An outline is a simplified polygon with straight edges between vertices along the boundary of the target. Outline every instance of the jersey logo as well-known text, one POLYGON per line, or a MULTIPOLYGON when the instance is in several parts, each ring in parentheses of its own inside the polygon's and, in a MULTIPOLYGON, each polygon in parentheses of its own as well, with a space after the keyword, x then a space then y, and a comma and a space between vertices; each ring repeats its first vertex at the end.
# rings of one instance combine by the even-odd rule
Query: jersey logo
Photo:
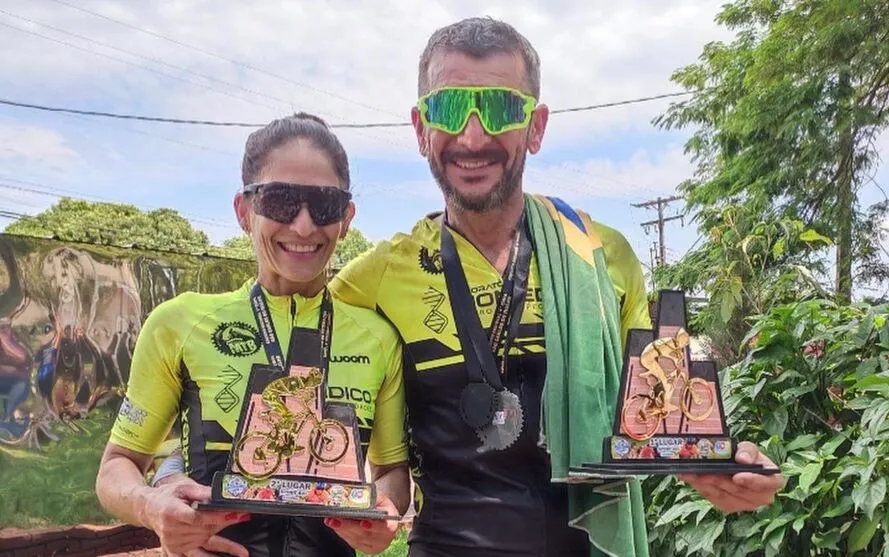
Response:
POLYGON ((425 246, 420 248, 419 255, 419 266, 425 271, 430 274, 441 274, 443 271, 443 263, 441 253, 439 249, 434 249, 432 254, 425 246))
POLYGON ((119 410, 119 417, 134 425, 143 426, 145 418, 147 417, 147 411, 134 404, 127 398, 125 398, 119 410))
POLYGON ((425 326, 435 333, 440 334, 444 331, 448 323, 447 317, 439 311, 446 298, 444 294, 433 287, 429 287, 424 294, 422 299, 424 304, 431 306, 431 310, 425 317, 423 321, 425 326))
POLYGON ((256 353, 260 347, 260 343, 258 330, 254 327, 242 322, 230 322, 220 324, 212 335, 212 340, 214 345, 219 352, 227 356, 246 357, 256 353))
POLYGON ((371 362, 369 356, 365 355, 332 355, 330 359, 330 363, 349 363, 370 364, 371 362))
POLYGON ((214 399, 220 409, 227 413, 231 411, 236 406, 240 400, 239 396, 232 390, 232 386, 236 384, 242 377, 241 373, 229 365, 220 373, 220 377, 225 383, 224 388, 218 393, 214 399))

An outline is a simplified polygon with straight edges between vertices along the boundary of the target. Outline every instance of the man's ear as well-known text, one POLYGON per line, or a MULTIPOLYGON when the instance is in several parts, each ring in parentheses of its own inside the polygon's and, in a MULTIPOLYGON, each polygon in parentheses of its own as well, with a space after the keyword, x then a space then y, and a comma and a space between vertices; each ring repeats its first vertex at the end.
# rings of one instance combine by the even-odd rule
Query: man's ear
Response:
POLYGON ((427 157, 429 149, 428 144, 428 137, 425 126, 423 125, 419 110, 416 106, 411 109, 411 121, 414 128, 420 154, 424 157, 427 157))
POLYGON ((529 128, 528 145, 528 150, 531 154, 535 154, 539 152, 541 148, 546 127, 548 121, 549 111, 548 107, 544 104, 540 104, 535 108, 529 128))

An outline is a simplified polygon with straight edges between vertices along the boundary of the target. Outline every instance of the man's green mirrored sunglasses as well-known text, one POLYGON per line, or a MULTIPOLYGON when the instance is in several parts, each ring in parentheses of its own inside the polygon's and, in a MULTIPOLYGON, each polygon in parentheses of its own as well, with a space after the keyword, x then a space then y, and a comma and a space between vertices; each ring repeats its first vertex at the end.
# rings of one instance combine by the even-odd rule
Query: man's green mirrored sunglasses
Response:
POLYGON ((495 135, 527 127, 537 103, 536 99, 512 88, 502 87, 447 87, 434 90, 418 100, 418 107, 421 120, 425 127, 439 130, 452 134, 458 134, 463 130, 472 114, 476 114, 488 135, 495 135))

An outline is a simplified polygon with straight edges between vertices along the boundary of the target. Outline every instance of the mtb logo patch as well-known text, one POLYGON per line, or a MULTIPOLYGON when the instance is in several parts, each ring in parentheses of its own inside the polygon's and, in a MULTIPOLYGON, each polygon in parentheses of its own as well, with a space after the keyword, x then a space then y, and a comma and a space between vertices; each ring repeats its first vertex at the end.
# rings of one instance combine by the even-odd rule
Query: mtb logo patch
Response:
POLYGON ((229 323, 221 323, 217 328, 212 335, 212 340, 214 345, 219 352, 227 356, 246 357, 256 353, 260 347, 260 343, 258 330, 254 327, 242 322, 231 322, 229 323))

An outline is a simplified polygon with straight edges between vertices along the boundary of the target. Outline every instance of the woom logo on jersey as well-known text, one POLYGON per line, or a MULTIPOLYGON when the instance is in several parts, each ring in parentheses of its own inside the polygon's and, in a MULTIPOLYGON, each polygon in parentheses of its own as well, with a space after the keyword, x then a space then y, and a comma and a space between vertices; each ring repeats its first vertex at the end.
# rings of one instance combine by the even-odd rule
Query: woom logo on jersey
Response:
POLYGON ((430 253, 426 246, 420 248, 419 255, 419 264, 421 268, 428 273, 433 274, 441 274, 443 271, 443 262, 440 250, 439 249, 435 249, 430 253))
POLYGON ((332 355, 330 359, 331 363, 345 363, 368 364, 372 363, 368 355, 332 355))
POLYGON ((227 356, 246 357, 255 354, 260 349, 260 342, 258 330, 254 327, 248 324, 241 322, 230 322, 226 323, 221 323, 216 329, 212 335, 212 340, 214 345, 219 352, 227 356))

